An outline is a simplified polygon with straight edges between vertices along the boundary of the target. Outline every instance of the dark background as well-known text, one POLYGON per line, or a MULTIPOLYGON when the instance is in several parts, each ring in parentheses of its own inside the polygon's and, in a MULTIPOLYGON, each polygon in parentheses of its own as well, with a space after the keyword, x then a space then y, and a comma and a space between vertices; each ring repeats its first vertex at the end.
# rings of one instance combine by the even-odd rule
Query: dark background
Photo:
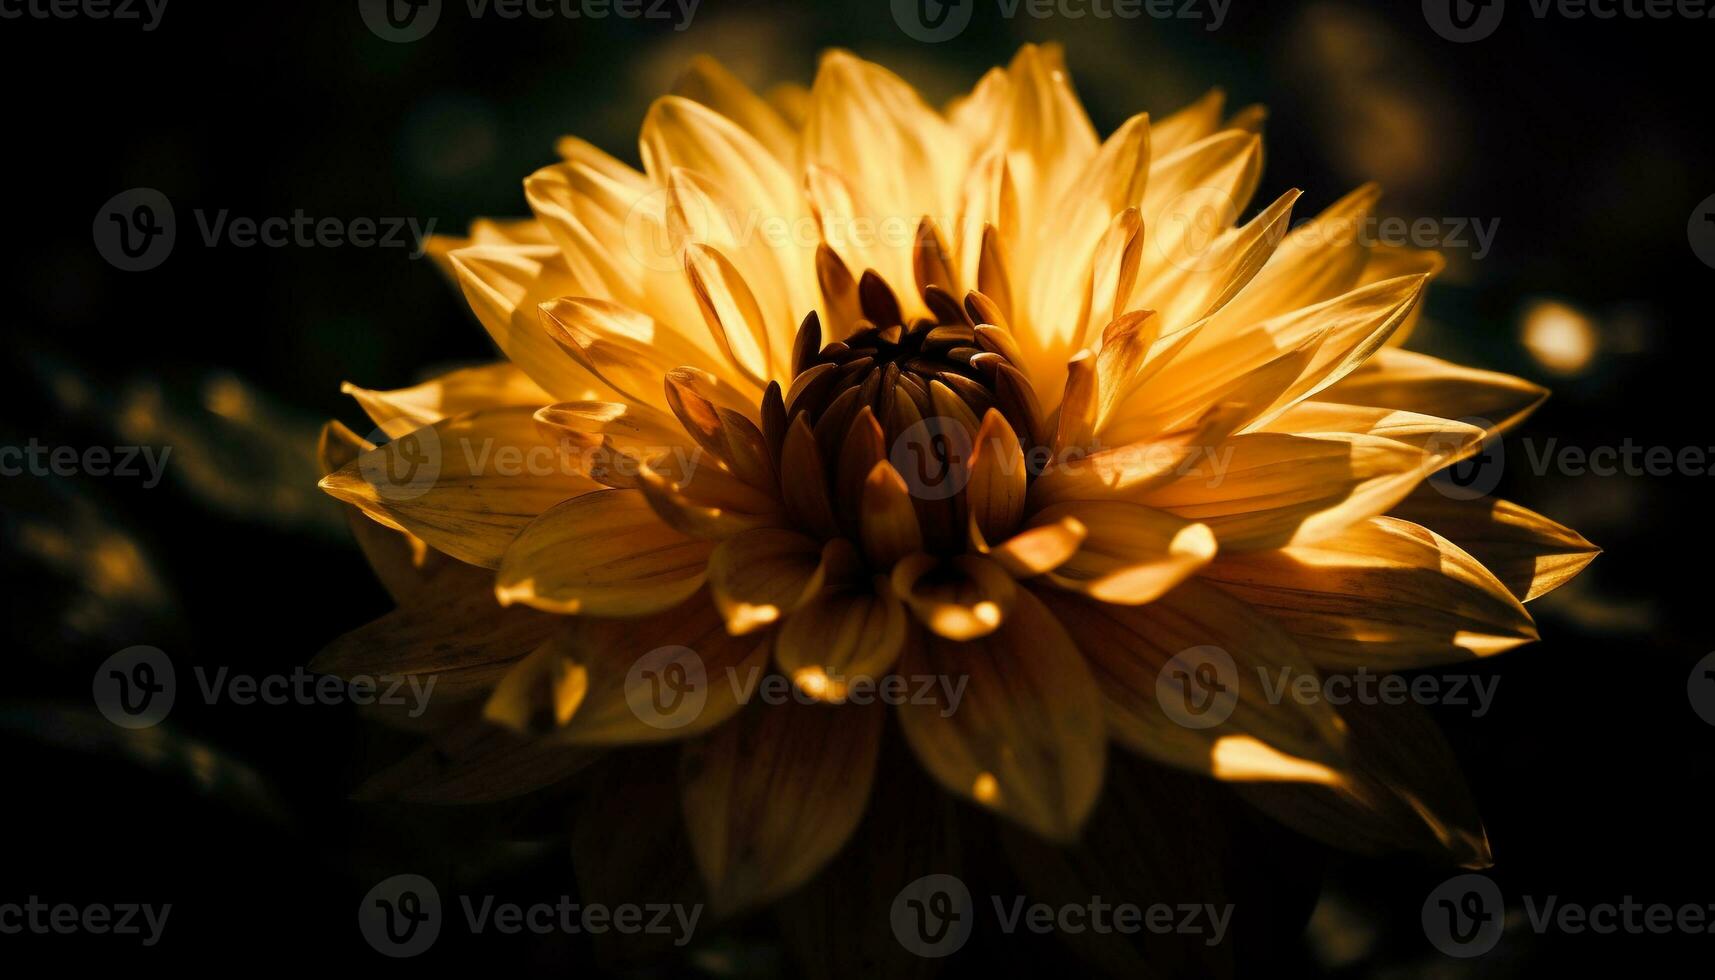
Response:
MULTIPOLYGON (((1582 902, 1715 903, 1708 811, 1711 733, 1687 703, 1687 673, 1709 649, 1710 477, 1536 474, 1524 445, 1708 447, 1709 268, 1689 247, 1686 223, 1715 186, 1707 96, 1714 21, 1535 19, 1521 0, 1487 41, 1453 45, 1430 30, 1417 4, 1234 2, 1220 31, 1194 21, 1001 20, 987 1, 961 38, 930 46, 903 35, 882 0, 771 5, 705 0, 684 33, 653 22, 471 19, 457 2, 423 41, 385 44, 363 27, 354 2, 242 4, 175 1, 156 30, 92 20, 0 20, 11 244, 5 249, 0 445, 172 445, 166 480, 149 490, 138 477, 1 478, 7 620, 0 739, 7 789, 0 901, 173 902, 163 945, 143 954, 121 937, 0 936, 0 955, 210 964, 237 970, 385 964, 358 939, 351 911, 371 883, 404 869, 434 875, 489 860, 504 892, 532 901, 567 891, 569 858, 557 847, 494 843, 447 852, 462 817, 376 810, 343 801, 364 768, 362 727, 350 708, 180 704, 162 728, 131 737, 92 710, 89 678, 103 658, 134 643, 163 647, 179 662, 258 675, 290 672, 330 639, 389 608, 333 509, 315 490, 314 435, 324 417, 367 429, 339 382, 390 388, 489 354, 484 334, 430 264, 396 249, 204 247, 192 210, 254 216, 415 217, 456 233, 474 216, 523 214, 522 177, 553 159, 554 138, 575 132, 631 160, 643 111, 694 52, 712 52, 754 83, 810 79, 818 49, 841 44, 889 65, 940 101, 1027 40, 1062 40, 1082 96, 1103 133, 1140 108, 1163 114, 1219 83, 1235 105, 1266 102, 1269 159, 1259 202, 1300 186, 1303 220, 1366 178, 1383 182, 1385 214, 1500 220, 1490 255, 1452 249, 1415 348, 1547 383, 1556 395, 1508 444, 1503 494, 1574 526, 1607 550, 1576 583, 1533 606, 1545 640, 1476 669, 1501 678, 1492 713, 1438 709, 1486 816, 1502 891, 1582 902), (160 189, 178 209, 178 247, 155 271, 118 272, 94 248, 91 219, 111 196, 136 186, 160 189), (1596 344, 1587 364, 1553 373, 1520 342, 1526 311, 1548 298, 1580 310, 1596 344)), ((1707 956, 1715 937, 1543 936, 1513 927, 1496 952, 1471 964, 1439 958, 1416 925, 1422 898, 1447 872, 1409 860, 1337 859, 1303 947, 1280 950, 1280 972, 1510 975, 1567 964, 1647 964, 1670 947, 1707 956)), ((430 955, 534 973, 582 969, 588 951, 499 939, 450 944, 430 955)), ((784 971, 763 939, 739 935, 720 948, 730 976, 784 971)))

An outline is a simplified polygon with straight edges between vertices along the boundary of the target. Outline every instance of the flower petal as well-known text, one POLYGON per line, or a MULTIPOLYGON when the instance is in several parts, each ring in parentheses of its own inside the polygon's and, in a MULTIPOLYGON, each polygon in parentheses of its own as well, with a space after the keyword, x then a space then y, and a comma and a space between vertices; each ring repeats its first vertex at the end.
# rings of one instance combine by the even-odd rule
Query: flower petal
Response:
POLYGON ((1134 605, 1152 602, 1209 562, 1216 553, 1216 537, 1207 525, 1185 520, 1159 510, 1120 501, 1075 501, 1049 506, 1032 517, 1032 523, 1053 525, 1069 517, 1087 530, 1081 546, 1070 558, 1047 574, 1048 581, 1061 588, 1075 591, 1106 602, 1134 605))
POLYGON ((682 603, 702 585, 713 544, 687 536, 663 523, 639 491, 603 489, 580 497, 547 511, 520 533, 501 561, 496 592, 503 604, 518 602, 551 612, 603 616, 638 616, 662 611, 682 603))
POLYGON ((920 553, 906 558, 894 566, 891 577, 892 591, 905 601, 923 624, 937 634, 948 639, 962 641, 986 636, 999 628, 1015 601, 1017 589, 1013 579, 1001 565, 982 556, 965 554, 944 560, 920 553))
POLYGON ((1486 833, 1455 756, 1428 713, 1414 704, 1378 705, 1356 702, 1341 709, 1351 729, 1351 768, 1345 779, 1331 787, 1302 784, 1252 784, 1239 788, 1241 796, 1287 826, 1336 848, 1368 854, 1407 849, 1450 858, 1463 867, 1482 868, 1493 864, 1486 833))
POLYGON ((1385 511, 1403 497, 1433 468, 1435 458, 1415 447, 1375 436, 1339 433, 1304 436, 1263 432, 1237 435, 1209 453, 1209 458, 1140 496, 1144 503, 1187 519, 1205 522, 1214 530, 1223 552, 1274 548, 1317 541, 1385 511))
POLYGON ((1464 367, 1418 353, 1385 347, 1356 371, 1317 395, 1318 400, 1411 411, 1452 419, 1482 419, 1492 423, 1494 432, 1504 432, 1519 423, 1547 399, 1547 390, 1522 379, 1504 374, 1464 367))
POLYGON ((712 595, 732 635, 744 635, 778 622, 820 589, 821 548, 814 540, 795 531, 776 528, 761 528, 740 533, 721 542, 710 555, 708 570, 712 595))
POLYGON ((1447 539, 1415 524, 1389 517, 1375 517, 1316 543, 1273 551, 1222 555, 1200 574, 1266 613, 1297 639, 1317 666, 1333 669, 1399 670, 1455 662, 1499 653, 1538 638, 1532 619, 1512 593, 1475 559, 1447 539))
POLYGON ((789 699, 781 705, 756 705, 707 737, 687 744, 682 755, 682 805, 693 851, 717 912, 730 914, 772 901, 806 882, 841 849, 860 821, 870 794, 886 712, 883 705, 806 705, 789 699))
POLYGON ((737 713, 750 696, 767 665, 768 639, 730 634, 709 595, 699 592, 683 603, 653 616, 620 619, 579 615, 511 671, 495 691, 484 712, 491 721, 517 730, 552 734, 557 741, 583 745, 628 745, 690 738, 713 729, 737 713))
POLYGON ((394 438, 449 417, 476 410, 509 407, 541 407, 555 400, 511 361, 494 364, 457 370, 411 387, 389 391, 365 389, 349 383, 342 385, 342 392, 353 396, 371 420, 390 437, 394 438))
POLYGON ((320 481, 324 491, 384 521, 406 529, 436 549, 470 564, 495 567, 520 530, 550 507, 598 487, 593 482, 569 472, 556 449, 537 428, 528 407, 480 412, 446 420, 410 433, 366 454, 320 481))
POLYGON ((903 605, 882 576, 868 576, 855 548, 843 539, 833 539, 823 547, 821 563, 815 574, 820 590, 786 617, 775 642, 775 662, 805 695, 835 704, 850 697, 854 684, 872 688, 895 662, 906 640, 907 618, 903 605))
POLYGON ((1060 621, 1077 624, 1076 640, 1102 692, 1108 729, 1116 741, 1130 750, 1168 764, 1232 781, 1269 780, 1332 782, 1344 761, 1345 727, 1327 702, 1304 703, 1273 694, 1314 671, 1296 644, 1274 623, 1218 588, 1192 580, 1145 606, 1119 606, 1044 589, 1043 600, 1060 621), (1226 659, 1212 660, 1218 667, 1210 705, 1221 707, 1226 716, 1170 711, 1166 698, 1191 695, 1162 672, 1184 668, 1186 652, 1217 647, 1226 659))
POLYGON ((1424 485, 1392 509, 1389 515, 1433 529, 1477 559, 1521 601, 1528 602, 1556 589, 1579 574, 1602 551, 1573 530, 1514 503, 1495 498, 1455 501, 1431 486, 1424 485))
POLYGON ((913 698, 898 709, 904 735, 920 761, 944 787, 1058 842, 1072 840, 1100 793, 1106 747, 1099 690, 1066 630, 1028 590, 1020 590, 1012 613, 998 631, 976 641, 959 643, 931 635, 908 645, 898 670, 907 677, 940 679, 928 699, 913 698))
POLYGON ((514 246, 478 245, 452 251, 448 257, 469 304, 486 330, 507 357, 556 400, 583 400, 602 397, 606 387, 562 350, 545 331, 537 307, 542 303, 578 290, 557 248, 551 245, 514 246))

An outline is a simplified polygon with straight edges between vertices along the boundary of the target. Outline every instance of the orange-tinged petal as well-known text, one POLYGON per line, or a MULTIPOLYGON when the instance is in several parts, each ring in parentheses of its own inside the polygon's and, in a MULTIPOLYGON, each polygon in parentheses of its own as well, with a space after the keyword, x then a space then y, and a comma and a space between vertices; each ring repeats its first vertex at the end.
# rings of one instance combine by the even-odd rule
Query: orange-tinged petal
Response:
POLYGON ((562 461, 555 446, 540 433, 527 407, 475 413, 443 421, 408 434, 362 456, 320 482, 326 492, 390 524, 404 528, 447 555, 472 564, 495 567, 515 537, 528 524, 556 504, 597 488, 597 484, 574 474, 562 461))
POLYGON ((1436 665, 1496 654, 1538 638, 1536 630, 1522 604, 1495 576, 1454 543, 1420 526, 1390 517, 1376 517, 1313 544, 1272 551, 1222 555, 1200 575, 1261 610, 1297 638, 1315 664, 1332 669, 1398 670, 1436 665))
POLYGON ((700 592, 678 606, 648 617, 617 619, 579 615, 511 671, 495 691, 484 712, 490 720, 517 730, 553 735, 558 742, 588 745, 628 745, 689 738, 707 732, 735 715, 751 695, 767 666, 768 639, 730 634, 709 595, 700 592))
POLYGON ((1450 498, 1428 483, 1393 508, 1388 515, 1424 526, 1447 538, 1478 560, 1521 601, 1528 602, 1556 589, 1575 577, 1602 551, 1575 531, 1514 503, 1494 498, 1466 500, 1450 498))
POLYGON ((1168 764, 1230 780, 1333 781, 1343 761, 1344 727, 1325 701, 1306 703, 1275 695, 1300 677, 1316 675, 1296 643, 1270 620, 1215 587, 1192 580, 1145 606, 1120 606, 1044 590, 1043 600, 1061 622, 1075 624, 1076 640, 1102 692, 1108 728, 1114 739, 1130 750, 1168 764), (1191 676, 1206 664, 1213 668, 1207 681, 1195 682, 1191 676))
POLYGON ((1486 832, 1454 754, 1427 711, 1411 703, 1381 705, 1354 703, 1341 709, 1351 729, 1351 767, 1340 782, 1327 786, 1276 783, 1246 785, 1239 790, 1241 796, 1287 826, 1334 847, 1363 854, 1409 849, 1448 859, 1464 867, 1483 868, 1493 864, 1486 832))
POLYGON ((365 389, 349 383, 342 385, 342 392, 353 396, 373 422, 387 435, 394 438, 449 417, 476 410, 509 407, 540 407, 556 400, 514 364, 500 363, 457 370, 411 387, 389 391, 365 389))
POLYGON ((451 561, 431 575, 409 599, 387 615, 337 638, 311 660, 309 670, 344 677, 434 677, 429 698, 456 702, 485 692, 509 670, 511 665, 539 646, 561 623, 556 618, 528 609, 503 609, 493 597, 492 572, 451 561))
POLYGON ((973 440, 968 479, 964 491, 971 520, 986 540, 999 541, 1010 535, 1018 525, 1025 511, 1028 474, 1019 439, 999 411, 992 408, 986 412, 973 440))
POLYGON ((574 471, 606 487, 636 489, 644 462, 666 452, 687 460, 698 451, 685 432, 666 415, 648 407, 619 402, 585 401, 556 403, 539 409, 533 414, 538 426, 558 447, 563 458, 574 471))
POLYGON ((920 621, 934 633, 951 640, 972 640, 990 634, 1000 627, 1016 599, 1017 589, 1013 579, 1001 565, 983 556, 964 554, 944 560, 922 553, 904 558, 894 566, 891 577, 892 591, 907 603, 920 621))
POLYGON ((1479 419, 1492 423, 1492 431, 1503 432, 1519 423, 1547 399, 1547 390, 1522 379, 1505 374, 1464 367, 1418 353, 1385 347, 1356 371, 1317 395, 1318 400, 1411 411, 1452 419, 1468 420, 1479 419))
POLYGON ((788 701, 782 705, 759 705, 684 748, 681 769, 683 810, 693 852, 717 913, 730 914, 777 899, 808 880, 840 850, 859 823, 870 794, 886 714, 882 704, 829 706, 788 701))
POLYGON ((865 479, 862 491, 860 524, 861 540, 864 552, 874 567, 889 567, 903 557, 921 549, 924 541, 916 510, 905 482, 888 462, 878 462, 865 479))
POLYGON ((636 616, 663 611, 684 601, 702 585, 713 543, 686 536, 663 522, 638 491, 604 489, 551 508, 521 532, 501 561, 496 592, 503 604, 521 603, 551 612, 605 616, 636 616))
POLYGON ((1205 460, 1139 496, 1144 503, 1190 520, 1202 521, 1214 530, 1223 551, 1267 549, 1317 541, 1382 513, 1405 496, 1432 469, 1436 458, 1416 447, 1375 436, 1339 433, 1305 436, 1260 432, 1237 435, 1212 451, 1205 460))
POLYGON ((919 760, 944 787, 1058 842, 1072 840, 1099 795, 1107 749, 1099 690, 1064 626, 1027 590, 1020 589, 1011 615, 999 630, 978 640, 960 643, 932 635, 909 645, 898 669, 906 676, 939 678, 929 698, 911 700, 898 709, 903 732, 919 760))
MULTIPOLYGON (((405 531, 389 518, 369 515, 356 506, 344 505, 348 526, 375 575, 396 603, 402 603, 422 587, 426 579, 449 560, 443 555, 431 549, 420 539, 405 531)), ((333 421, 324 425, 318 443, 318 459, 324 476, 338 471, 376 447, 339 422, 333 421)))
POLYGON ((708 567, 711 592, 731 634, 742 635, 772 625, 801 605, 820 589, 821 548, 814 540, 795 531, 777 528, 761 528, 740 533, 723 541, 712 551, 708 567))
POLYGON ((859 685, 871 689, 892 666, 906 641, 907 617, 903 606, 882 576, 865 576, 856 548, 842 538, 826 543, 816 577, 821 590, 788 615, 775 640, 775 660, 782 672, 808 696, 833 703, 845 701, 859 685))
POLYGON ((1106 602, 1134 605, 1153 601, 1209 562, 1216 555, 1216 537, 1208 526, 1179 518, 1169 513, 1121 501, 1076 501, 1049 506, 1032 517, 1034 523, 1052 525, 1068 518, 1077 522, 1087 533, 1080 547, 1071 557, 1047 574, 1047 580, 1061 588, 1075 591, 1106 602))
POLYGON ((577 286, 558 251, 553 245, 514 246, 476 245, 450 252, 449 259, 471 308, 502 352, 556 400, 581 400, 602 397, 606 387, 585 368, 564 353, 543 328, 537 308, 539 304, 576 291, 577 286))

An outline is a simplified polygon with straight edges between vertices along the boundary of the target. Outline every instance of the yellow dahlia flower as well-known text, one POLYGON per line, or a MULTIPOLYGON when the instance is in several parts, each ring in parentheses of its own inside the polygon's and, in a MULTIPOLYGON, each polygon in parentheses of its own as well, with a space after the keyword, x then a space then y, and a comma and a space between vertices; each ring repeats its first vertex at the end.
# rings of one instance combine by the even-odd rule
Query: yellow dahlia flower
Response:
POLYGON ((1218 92, 1162 120, 1139 114, 1102 139, 1084 114, 1056 48, 1029 47, 940 112, 889 71, 837 50, 824 56, 813 85, 759 95, 703 60, 643 120, 640 171, 574 137, 524 185, 534 219, 478 226, 435 250, 506 359, 400 391, 351 390, 389 441, 378 448, 335 425, 324 440, 325 490, 354 507, 354 527, 400 610, 336 642, 316 663, 331 672, 434 674, 437 709, 414 721, 437 748, 379 776, 366 792, 420 799, 493 799, 555 783, 602 754, 648 743, 681 743, 680 802, 697 868, 720 909, 765 903, 806 882, 848 843, 873 794, 901 774, 883 744, 901 740, 935 783, 1049 842, 1074 842, 1103 791, 1111 750, 1250 786, 1247 798, 1309 834, 1362 848, 1423 843, 1480 865, 1488 847, 1433 729, 1394 711, 1339 713, 1324 700, 1271 696, 1266 679, 1428 667, 1491 655, 1537 638, 1524 603, 1575 576, 1596 551, 1576 534, 1510 502, 1450 499, 1424 482, 1533 410, 1546 392, 1521 380, 1402 350, 1439 260, 1433 253, 1370 245, 1360 233, 1379 193, 1365 186, 1289 232, 1295 191, 1243 220, 1262 169, 1261 109, 1226 115, 1218 92), (1226 698, 1218 719, 1195 715, 1202 696, 1226 698), (770 678, 789 684, 790 697, 760 697, 770 678))

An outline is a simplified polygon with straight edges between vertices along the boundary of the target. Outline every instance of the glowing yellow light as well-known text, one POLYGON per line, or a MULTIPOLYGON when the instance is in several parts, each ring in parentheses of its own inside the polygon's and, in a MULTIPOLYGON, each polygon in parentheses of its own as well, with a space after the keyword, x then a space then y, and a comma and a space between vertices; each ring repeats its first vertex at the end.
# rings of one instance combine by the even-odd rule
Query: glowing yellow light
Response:
POLYGON ((1576 374, 1587 368, 1595 353, 1598 341, 1597 330, 1588 316, 1569 305, 1553 301, 1537 301, 1524 314, 1522 329, 1523 343, 1538 363, 1549 370, 1562 374, 1576 374))
POLYGON ((999 800, 999 788, 997 779, 992 773, 982 772, 975 779, 972 790, 974 798, 981 802, 987 804, 993 804, 999 800))

